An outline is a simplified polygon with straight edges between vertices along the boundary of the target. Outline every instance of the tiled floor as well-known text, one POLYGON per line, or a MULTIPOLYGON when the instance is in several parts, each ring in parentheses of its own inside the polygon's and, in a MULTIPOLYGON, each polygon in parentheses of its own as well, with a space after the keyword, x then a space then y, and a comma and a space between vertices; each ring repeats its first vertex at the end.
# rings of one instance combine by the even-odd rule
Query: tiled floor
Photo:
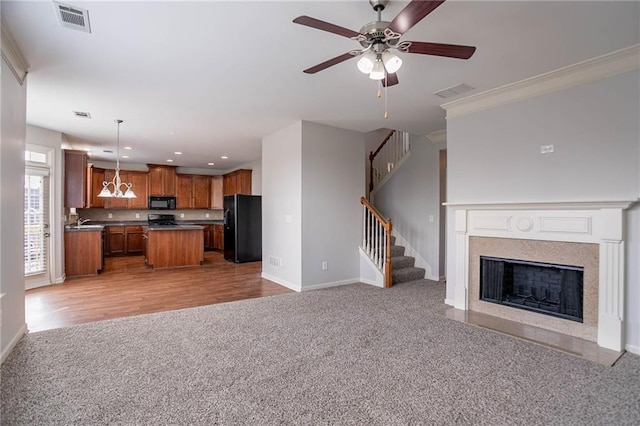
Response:
POLYGON ((623 353, 601 348, 596 343, 548 330, 476 312, 450 308, 444 312, 445 317, 460 322, 481 327, 552 348, 604 365, 612 366, 623 353))

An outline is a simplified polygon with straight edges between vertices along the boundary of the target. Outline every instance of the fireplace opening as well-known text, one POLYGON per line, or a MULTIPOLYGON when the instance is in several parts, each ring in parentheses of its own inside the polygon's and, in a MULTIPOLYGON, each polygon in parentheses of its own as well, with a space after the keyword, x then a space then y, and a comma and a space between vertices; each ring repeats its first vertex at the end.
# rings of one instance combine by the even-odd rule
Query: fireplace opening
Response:
POLYGON ((575 266, 553 264, 480 256, 480 299, 484 301, 536 312, 583 323, 583 280, 584 268, 575 266))

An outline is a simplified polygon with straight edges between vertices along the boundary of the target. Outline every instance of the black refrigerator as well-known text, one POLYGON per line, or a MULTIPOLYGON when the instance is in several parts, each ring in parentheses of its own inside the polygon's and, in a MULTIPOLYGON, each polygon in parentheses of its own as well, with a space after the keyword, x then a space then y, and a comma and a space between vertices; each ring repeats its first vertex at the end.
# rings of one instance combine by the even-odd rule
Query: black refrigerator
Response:
POLYGON ((261 210, 261 196, 236 194, 224 196, 224 259, 237 263, 259 261, 262 259, 262 244, 261 239, 262 233, 261 210))

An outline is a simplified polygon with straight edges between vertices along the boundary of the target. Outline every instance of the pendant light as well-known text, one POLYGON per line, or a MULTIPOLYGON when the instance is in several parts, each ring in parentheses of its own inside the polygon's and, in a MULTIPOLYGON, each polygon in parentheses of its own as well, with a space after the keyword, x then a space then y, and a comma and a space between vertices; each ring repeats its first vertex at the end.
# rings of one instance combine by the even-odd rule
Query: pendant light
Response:
POLYGON ((98 197, 109 198, 109 197, 120 198, 137 198, 132 189, 132 184, 122 182, 120 177, 119 158, 120 157, 119 152, 120 147, 119 136, 120 124, 124 121, 118 119, 114 121, 117 123, 117 153, 115 175, 111 182, 104 181, 102 191, 98 195, 98 197), (113 186, 113 193, 108 189, 109 185, 113 186), (122 192, 122 185, 126 188, 124 192, 122 192))

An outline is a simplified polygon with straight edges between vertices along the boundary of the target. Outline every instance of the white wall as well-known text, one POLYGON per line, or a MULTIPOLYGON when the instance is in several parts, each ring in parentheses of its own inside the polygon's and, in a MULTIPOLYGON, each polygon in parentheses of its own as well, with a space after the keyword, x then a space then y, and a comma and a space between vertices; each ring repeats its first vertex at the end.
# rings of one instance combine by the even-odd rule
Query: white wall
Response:
POLYGON ((64 207, 62 202, 63 198, 63 166, 62 161, 63 153, 61 148, 62 142, 62 134, 59 132, 31 125, 27 125, 26 130, 26 143, 53 148, 52 168, 51 172, 50 179, 53 184, 53 190, 50 196, 53 202, 52 217, 50 218, 51 248, 53 257, 51 265, 54 283, 60 283, 64 281, 64 234, 63 230, 64 224, 64 207))
POLYGON ((362 160, 365 147, 363 133, 303 121, 302 128, 302 274, 303 290, 320 286, 336 285, 347 282, 355 282, 359 280, 359 257, 358 248, 362 239, 362 207, 359 200, 364 194, 365 166, 362 160), (328 261, 328 269, 322 270, 322 261, 328 261))
POLYGON ((375 194, 375 206, 384 217, 391 217, 394 231, 400 234, 425 262, 427 266, 427 278, 437 280, 444 273, 439 270, 439 260, 440 240, 439 236, 440 216, 440 150, 444 148, 444 144, 437 145, 420 136, 410 135, 411 152, 409 157, 393 175, 375 194), (433 222, 429 222, 429 216, 433 216, 433 222))
POLYGON ((20 85, 3 58, 1 65, 1 113, 0 179, 0 293, 5 293, 0 302, 2 311, 1 316, 0 341, 1 357, 3 361, 13 346, 26 330, 25 315, 24 265, 23 250, 23 215, 24 181, 24 159, 26 124, 26 84, 20 85))
MULTIPOLYGON (((639 98, 640 88, 640 72, 634 71, 549 94, 448 120, 447 126, 448 170, 448 202, 525 202, 548 201, 628 200, 637 199, 640 194, 640 133, 638 127, 640 112, 639 98), (554 144, 555 153, 540 155, 540 145, 554 144)), ((626 314, 627 330, 627 344, 640 348, 640 313, 637 307, 637 299, 640 288, 637 260, 640 256, 638 244, 638 212, 635 208, 628 216, 626 281, 628 298, 626 314)), ((447 300, 453 300, 455 283, 455 233, 453 227, 453 217, 450 210, 448 231, 447 300)))
POLYGON ((298 291, 302 289, 302 203, 301 199, 302 189, 302 123, 298 122, 263 138, 262 143, 262 234, 263 277, 264 277, 298 291), (281 260, 280 268, 270 265, 270 256, 281 260))

